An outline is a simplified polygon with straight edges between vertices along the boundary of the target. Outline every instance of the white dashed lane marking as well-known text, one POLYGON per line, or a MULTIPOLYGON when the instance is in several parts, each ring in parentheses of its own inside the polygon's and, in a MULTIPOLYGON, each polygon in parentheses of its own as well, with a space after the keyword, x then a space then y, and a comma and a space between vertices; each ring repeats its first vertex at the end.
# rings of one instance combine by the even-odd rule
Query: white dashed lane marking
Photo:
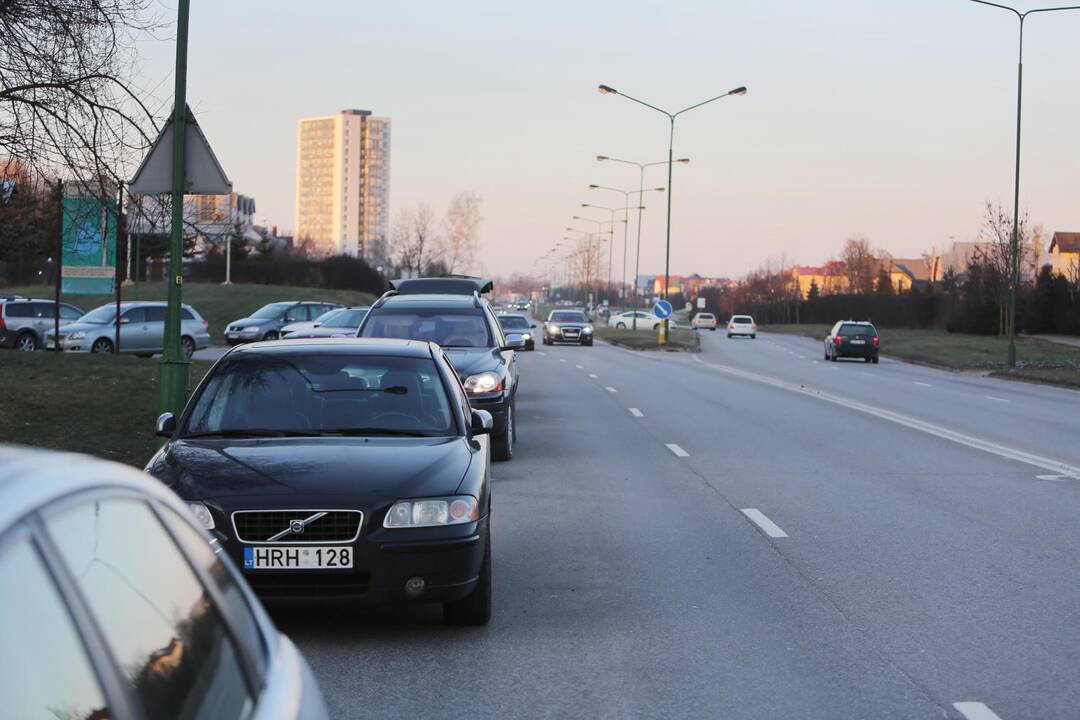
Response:
POLYGON ((610 386, 606 386, 605 388, 608 392, 612 393, 616 393, 617 391, 616 389, 610 386))
POLYGON ((772 538, 784 538, 789 537, 784 531, 759 510, 755 508, 740 509, 741 511, 767 535, 772 538))
POLYGON ((562 362, 564 363, 568 361, 564 358, 560 358, 560 362, 562 362))
POLYGON ((578 369, 583 369, 583 366, 579 364, 578 364, 574 366, 578 369))
POLYGON ((643 417, 643 413, 638 409, 632 407, 628 409, 631 415, 635 417, 643 417))
POLYGON ((984 704, 980 702, 967 701, 953 703, 954 708, 960 712, 968 720, 1001 720, 1001 718, 984 704))
POLYGON ((914 381, 914 384, 919 386, 926 387, 933 387, 931 384, 923 382, 918 381, 914 381))
POLYGON ((666 446, 672 453, 679 457, 689 457, 689 453, 682 448, 678 445, 673 443, 667 443, 666 446))
POLYGON ((588 373, 589 377, 593 379, 597 379, 598 377, 597 375, 593 373, 588 373))
POLYGON ((1004 402, 1006 403, 1011 402, 1010 400, 993 396, 985 396, 985 399, 998 402, 1004 402))

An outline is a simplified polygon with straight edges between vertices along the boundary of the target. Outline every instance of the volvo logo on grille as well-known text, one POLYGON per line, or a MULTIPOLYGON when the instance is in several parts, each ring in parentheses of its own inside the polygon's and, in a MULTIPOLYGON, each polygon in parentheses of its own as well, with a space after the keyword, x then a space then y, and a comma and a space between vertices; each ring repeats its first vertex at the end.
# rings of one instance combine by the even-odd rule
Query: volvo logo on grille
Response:
POLYGON ((272 542, 280 540, 291 534, 302 534, 308 525, 327 515, 327 511, 320 511, 304 519, 290 519, 287 528, 267 538, 266 542, 272 542))
POLYGON ((299 534, 303 533, 305 526, 305 522, 300 519, 294 519, 290 521, 290 528, 291 532, 295 534, 299 534))

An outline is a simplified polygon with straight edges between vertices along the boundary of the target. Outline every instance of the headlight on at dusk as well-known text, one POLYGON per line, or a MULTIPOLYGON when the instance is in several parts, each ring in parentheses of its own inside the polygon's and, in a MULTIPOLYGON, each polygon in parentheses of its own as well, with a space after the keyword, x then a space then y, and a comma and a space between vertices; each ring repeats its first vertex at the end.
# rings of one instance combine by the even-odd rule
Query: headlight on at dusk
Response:
POLYGON ((523 333, 522 336, 525 340, 527 340, 531 339, 531 334, 529 333, 523 333))
POLYGON ((385 516, 383 524, 385 528, 427 527, 462 524, 476 521, 479 517, 477 500, 471 496, 457 496, 447 498, 419 499, 399 501, 392 506, 385 516))
POLYGON ((547 328, 549 334, 558 334, 560 328, 558 326, 554 325, 549 325, 547 328))
POLYGON ((593 328, 591 326, 587 326, 582 329, 583 334, 590 334, 593 332, 593 328))
POLYGON ((189 502, 188 507, 199 522, 206 530, 213 530, 215 527, 214 519, 207 506, 199 502, 189 502))
POLYGON ((85 332, 81 331, 77 331, 70 334, 68 339, 73 340, 80 340, 85 338, 85 332))
POLYGON ((467 377, 463 383, 465 391, 472 394, 479 394, 500 391, 503 389, 503 383, 500 377, 494 372, 484 372, 467 377))

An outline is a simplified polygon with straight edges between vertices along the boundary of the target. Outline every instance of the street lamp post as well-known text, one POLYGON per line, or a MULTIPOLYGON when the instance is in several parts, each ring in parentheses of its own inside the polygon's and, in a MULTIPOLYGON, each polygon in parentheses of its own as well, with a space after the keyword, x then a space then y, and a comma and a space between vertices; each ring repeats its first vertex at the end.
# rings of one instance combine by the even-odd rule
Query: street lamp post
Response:
POLYGON ((625 253, 625 226, 629 223, 625 216, 630 208, 629 207, 615 208, 594 205, 587 203, 581 203, 582 208, 590 208, 610 211, 611 216, 609 234, 609 269, 607 285, 607 297, 610 309, 611 303, 611 292, 614 242, 614 229, 616 222, 624 223, 624 255, 625 253), (624 211, 624 218, 620 220, 616 221, 614 214, 620 210, 624 211))
MULTIPOLYGON (((665 253, 665 270, 664 299, 668 299, 669 290, 670 268, 671 210, 672 205, 673 155, 673 145, 675 121, 678 116, 687 112, 731 95, 746 95, 747 89, 744 85, 724 93, 697 103, 673 113, 665 110, 633 97, 620 92, 609 86, 602 84, 597 87, 602 94, 616 94, 641 105, 661 113, 669 118, 669 139, 667 197, 667 213, 665 253)), ((663 332, 666 339, 668 328, 668 321, 666 317, 663 321, 663 332)))
POLYGON ((970 0, 979 4, 994 7, 1012 12, 1019 19, 1019 37, 1015 161, 1013 230, 1011 239, 1010 278, 1010 293, 1008 317, 1008 342, 1007 365, 1011 370, 1016 366, 1016 312, 1017 290, 1019 279, 1019 198, 1020 176, 1023 63, 1023 41, 1024 21, 1030 14, 1074 10, 1080 10, 1080 5, 1052 7, 1031 9, 1023 12, 1009 6, 985 0, 970 0))
POLYGON ((631 195, 638 195, 638 203, 637 207, 639 216, 638 227, 638 243, 640 249, 640 222, 641 214, 644 209, 642 202, 644 192, 664 192, 665 188, 661 187, 646 189, 642 188, 636 191, 629 191, 611 187, 594 184, 590 184, 589 189, 598 189, 621 193, 623 194, 625 203, 624 222, 623 272, 621 292, 628 292, 629 286, 627 279, 628 230, 628 211, 633 208, 629 205, 629 199, 631 195))
MULTIPOLYGON (((638 279, 640 272, 640 258, 642 215, 642 209, 639 207, 636 235, 637 233, 634 281, 633 285, 634 291, 634 301, 633 308, 637 311, 639 294, 638 279)), ((668 164, 668 160, 648 163, 642 163, 601 155, 596 155, 597 161, 609 161, 632 165, 639 167, 639 193, 644 193, 644 171, 646 167, 668 164)), ((674 161, 685 165, 690 162, 689 158, 681 158, 674 161)), ((632 321, 633 328, 636 332, 636 315, 632 321)))

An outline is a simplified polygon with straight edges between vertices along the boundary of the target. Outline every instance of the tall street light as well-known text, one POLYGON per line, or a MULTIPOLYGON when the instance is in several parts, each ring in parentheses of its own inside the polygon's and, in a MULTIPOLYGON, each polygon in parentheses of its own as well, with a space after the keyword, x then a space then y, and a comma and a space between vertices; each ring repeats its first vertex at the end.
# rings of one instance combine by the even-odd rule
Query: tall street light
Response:
POLYGON ((610 306, 612 278, 612 273, 614 246, 614 227, 617 222, 624 224, 624 253, 625 251, 625 226, 629 223, 625 216, 630 208, 629 207, 615 208, 594 205, 587 203, 581 203, 582 208, 590 208, 610 211, 611 216, 609 234, 609 269, 607 285, 607 298, 610 306), (624 211, 624 218, 619 220, 615 220, 615 213, 621 210, 624 211))
POLYGON ((638 237, 640 242, 640 219, 642 211, 646 208, 641 204, 644 192, 664 192, 665 188, 661 187, 645 189, 643 188, 636 191, 629 191, 617 188, 595 184, 590 184, 588 189, 599 189, 623 194, 626 207, 624 214, 624 244, 622 258, 623 263, 622 292, 628 291, 629 286, 627 282, 628 221, 629 201, 630 196, 636 194, 639 202, 637 208, 639 212, 638 233, 638 237))
MULTIPOLYGON (((639 192, 644 192, 644 172, 646 167, 668 164, 668 161, 642 163, 601 155, 596 155, 597 161, 609 161, 626 164, 633 165, 639 168, 639 192)), ((638 211, 637 236, 634 281, 633 285, 634 291, 634 309, 637 310, 639 293, 638 280, 640 272, 640 252, 642 219, 641 210, 638 211)), ((674 161, 685 165, 690 162, 689 158, 681 158, 674 161)), ((636 315, 632 321, 634 330, 636 330, 636 315)))
POLYGON ((1009 320, 1007 366, 1011 369, 1015 368, 1016 362, 1015 328, 1017 290, 1019 279, 1019 229, 1018 225, 1021 147, 1022 84, 1023 76, 1023 41, 1024 21, 1030 14, 1074 10, 1080 10, 1080 5, 1051 7, 1031 9, 1023 12, 1009 6, 985 0, 971 0, 972 2, 1005 10, 1014 14, 1019 19, 1019 39, 1015 160, 1013 230, 1011 239, 1009 320))
MULTIPOLYGON (((669 291, 671 222, 672 188, 673 144, 675 121, 678 116, 687 112, 731 95, 746 95, 747 89, 744 85, 724 93, 689 106, 673 113, 665 110, 616 90, 608 85, 601 84, 597 87, 602 94, 616 94, 641 105, 661 113, 668 117, 670 125, 669 138, 667 197, 667 220, 665 254, 665 270, 664 299, 668 299, 669 291)), ((664 338, 667 338, 668 320, 666 317, 663 322, 664 338)))

